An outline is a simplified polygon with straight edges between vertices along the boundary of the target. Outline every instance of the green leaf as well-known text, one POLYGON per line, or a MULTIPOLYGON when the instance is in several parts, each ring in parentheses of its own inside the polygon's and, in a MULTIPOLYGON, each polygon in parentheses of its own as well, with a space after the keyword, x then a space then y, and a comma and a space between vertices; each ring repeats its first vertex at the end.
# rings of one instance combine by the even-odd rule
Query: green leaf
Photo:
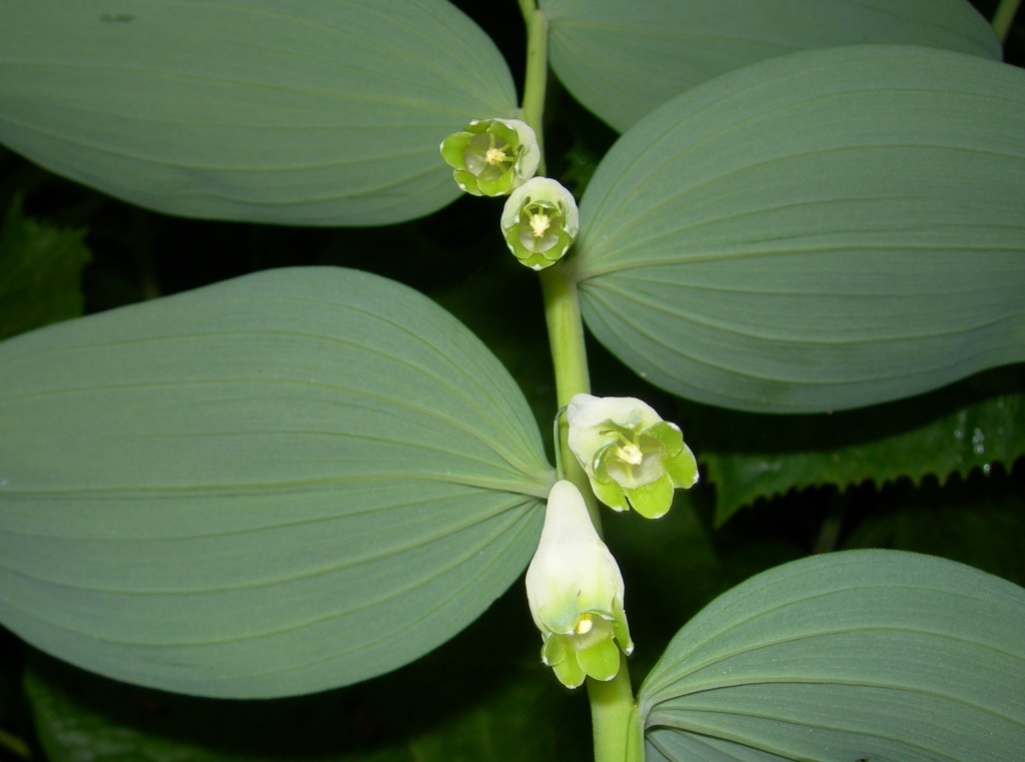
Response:
POLYGON ((700 450, 709 480, 716 485, 716 522, 723 523, 740 508, 758 498, 784 494, 790 490, 831 485, 842 488, 871 481, 880 486, 906 476, 916 485, 926 476, 935 476, 942 482, 955 473, 965 477, 975 468, 988 473, 993 464, 1001 463, 1008 467, 1025 454, 1025 395, 1003 387, 1000 394, 988 387, 998 382, 1017 380, 1016 388, 1022 388, 1022 369, 1012 369, 971 379, 957 387, 868 410, 820 416, 765 417, 712 409, 691 412, 696 430, 711 434, 700 450), (952 396, 961 402, 951 405, 952 396))
POLYGON ((81 271, 92 257, 83 242, 85 233, 81 230, 63 230, 24 217, 20 200, 16 198, 8 209, 0 227, 0 339, 55 322, 79 316, 84 308, 80 285, 81 271))
POLYGON ((972 762, 1012 762, 1025 746, 1025 707, 1021 700, 1025 676, 1025 589, 952 561, 896 551, 869 550, 842 552, 808 558, 762 573, 714 601, 678 634, 639 691, 640 712, 647 731, 648 760, 686 760, 776 760, 936 760, 972 762))
POLYGON ((810 412, 850 408, 896 399, 936 388, 986 368, 1025 359, 1025 205, 1025 71, 975 57, 924 48, 889 46, 860 46, 799 53, 754 65, 716 79, 665 104, 620 139, 599 168, 581 203, 581 232, 575 264, 585 320, 600 341, 637 373, 670 392, 715 405, 763 412, 810 412))
POLYGON ((80 762, 110 760, 146 760, 150 762, 216 762, 223 760, 338 762, 531 762, 542 760, 584 761, 592 758, 587 744, 578 743, 590 728, 586 703, 559 686, 537 659, 537 636, 520 590, 504 598, 478 622, 432 654, 390 675, 342 690, 270 701, 225 701, 175 695, 111 681, 34 654, 25 673, 26 690, 42 745, 50 762, 80 762))
POLYGON ((461 324, 416 291, 376 276, 340 268, 275 270, 24 334, 0 346, 0 621, 44 651, 116 679, 192 694, 245 697, 299 694, 355 682, 410 662, 450 637, 481 613, 525 568, 540 536, 542 502, 554 480, 529 408, 504 368, 461 324))
POLYGON ((550 20, 551 66, 572 95, 621 133, 668 99, 705 81, 745 65, 804 49, 871 43, 905 44, 939 48, 1002 60, 1000 40, 986 20, 966 0, 762 0, 754 4, 748 0, 631 0, 629 13, 624 13, 621 0, 541 0, 540 5, 550 20))
POLYGON ((375 225, 411 219, 438 210, 460 194, 437 150, 441 140, 473 118, 512 116, 517 104, 512 78, 497 48, 474 23, 444 0, 310 0, 285 6, 271 0, 212 1, 82 0, 69 6, 58 0, 0 2, 0 141, 49 169, 145 207, 185 216, 313 225, 375 225))

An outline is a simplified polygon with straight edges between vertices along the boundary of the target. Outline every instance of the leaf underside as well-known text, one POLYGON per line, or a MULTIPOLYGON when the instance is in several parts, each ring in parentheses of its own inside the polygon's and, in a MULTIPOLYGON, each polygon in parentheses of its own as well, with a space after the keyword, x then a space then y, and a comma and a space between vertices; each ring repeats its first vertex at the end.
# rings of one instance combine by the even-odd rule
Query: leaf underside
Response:
POLYGON ((743 0, 631 0, 628 14, 619 0, 542 0, 540 6, 549 18, 552 68, 567 88, 581 103, 622 133, 655 108, 680 93, 717 76, 752 63, 804 49, 863 44, 899 44, 932 47, 1002 60, 1001 43, 988 22, 966 0, 761 0, 756 3, 743 0))
POLYGON ((1025 704, 1021 701, 1025 675, 1025 589, 952 561, 898 551, 864 550, 809 557, 760 574, 714 601, 677 635, 640 690, 640 709, 647 732, 647 759, 708 762, 790 760, 841 762, 864 760, 1007 762, 1018 759, 1025 742, 1025 704))
POLYGON ((441 140, 473 118, 511 116, 516 107, 515 89, 506 63, 493 43, 475 24, 445 0, 305 0, 285 6, 271 0, 82 0, 71 5, 55 0, 9 0, 0 4, 0 141, 51 170, 144 207, 183 216, 310 225, 380 225, 427 215, 454 200, 460 193, 437 151, 441 140))
POLYGON ((540 534, 541 501, 553 479, 530 410, 512 379, 480 342, 448 314, 414 291, 376 276, 333 267, 270 271, 25 334, 0 345, 0 621, 31 643, 70 662, 118 679, 196 695, 251 697, 305 693, 355 682, 408 663, 450 637, 480 614, 524 569, 540 534))
POLYGON ((635 371, 669 392, 710 404, 760 412, 811 412, 852 408, 900 398, 936 388, 983 369, 1024 359, 1025 219, 1025 72, 980 58, 931 49, 894 46, 863 46, 792 54, 725 75, 663 105, 623 137, 604 158, 581 203, 581 236, 572 266, 581 285, 583 318, 599 340, 635 371))

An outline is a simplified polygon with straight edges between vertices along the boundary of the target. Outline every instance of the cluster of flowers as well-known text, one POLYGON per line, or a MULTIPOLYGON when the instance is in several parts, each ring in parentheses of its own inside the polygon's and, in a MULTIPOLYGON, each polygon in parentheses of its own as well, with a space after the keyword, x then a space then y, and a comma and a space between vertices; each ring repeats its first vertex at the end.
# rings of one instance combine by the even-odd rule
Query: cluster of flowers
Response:
MULTIPOLYGON (((606 682, 618 675, 623 655, 634 650, 624 609, 624 583, 618 564, 597 533, 581 491, 571 481, 559 480, 550 491, 541 538, 525 578, 531 615, 542 636, 542 660, 565 686, 576 688, 588 677, 606 682)), ((578 233, 579 217, 575 200, 566 188, 551 178, 535 177, 542 156, 533 128, 517 119, 474 120, 442 142, 440 149, 462 191, 479 196, 508 196, 500 222, 509 249, 521 263, 537 271, 553 265, 566 253, 578 233)), ((675 489, 691 487, 698 479, 697 464, 677 425, 664 421, 650 406, 635 398, 601 398, 578 393, 567 406, 568 446, 588 477, 594 496, 617 512, 632 509, 648 519, 660 518, 670 509, 675 489)))
POLYGON ((450 135, 440 146, 442 157, 452 167, 455 180, 463 191, 478 196, 509 196, 501 218, 501 226, 509 249, 520 262, 534 270, 544 269, 559 260, 571 246, 579 229, 579 215, 573 195, 558 182, 549 178, 535 176, 540 163, 540 149, 534 130, 519 119, 472 120, 462 131, 450 135))
MULTIPOLYGON (((526 575, 527 596, 533 618, 543 637, 542 658, 566 687, 579 687, 586 677, 604 681, 613 679, 620 669, 620 650, 629 655, 633 649, 624 608, 624 584, 618 565, 592 524, 582 495, 572 481, 557 481, 550 493, 540 542, 526 575)), ((631 508, 646 518, 659 518, 669 510, 676 488, 690 488, 698 479, 697 463, 676 425, 663 421, 651 407, 635 398, 601 398, 579 393, 571 401, 567 410, 570 449, 587 474, 596 497, 615 511, 631 508)))

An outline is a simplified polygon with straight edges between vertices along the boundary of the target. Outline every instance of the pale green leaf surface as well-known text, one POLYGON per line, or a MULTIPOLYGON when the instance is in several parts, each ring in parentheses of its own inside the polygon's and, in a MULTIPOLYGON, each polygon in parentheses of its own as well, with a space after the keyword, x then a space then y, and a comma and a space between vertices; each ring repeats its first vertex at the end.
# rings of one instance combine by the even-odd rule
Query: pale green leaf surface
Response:
POLYGON ((476 25, 445 0, 305 0, 284 4, 267 0, 84 0, 69 5, 55 0, 0 0, 0 141, 51 170, 145 207, 186 216, 314 225, 376 225, 410 219, 433 212, 460 194, 438 153, 439 142, 473 118, 512 116, 517 99, 509 70, 494 44, 476 25))
POLYGON ((873 43, 907 44, 939 48, 1001 60, 1000 40, 985 19, 965 0, 761 0, 630 0, 628 13, 620 0, 540 0, 550 23, 552 69, 578 100, 621 133, 670 98, 716 76, 757 61, 805 49, 873 43))
POLYGON ((506 371, 470 332, 421 294, 377 276, 332 267, 272 271, 25 334, 0 344, 0 621, 37 647, 86 668, 127 681, 194 694, 249 697, 303 693, 362 680, 415 659, 471 622, 526 567, 540 532, 541 502, 553 480, 530 409, 506 371))
POLYGON ((106 760, 145 760, 149 762, 220 762, 224 761, 303 762, 580 762, 594 758, 587 745, 579 742, 590 726, 586 703, 559 685, 537 659, 537 637, 521 591, 515 589, 498 601, 483 617, 439 649, 395 673, 345 689, 305 696, 263 701, 226 701, 170 694, 112 681, 32 652, 26 669, 25 691, 48 762, 102 762, 106 760))
POLYGON ((670 101, 621 138, 604 159, 582 200, 579 251, 569 263, 580 282, 584 318, 599 340, 630 367, 665 390, 706 403, 763 412, 811 412, 856 407, 921 393, 978 371, 1025 358, 1025 129, 1025 71, 971 56, 902 46, 862 46, 795 53, 728 74, 670 101))
POLYGON ((80 315, 83 308, 83 298, 80 286, 81 272, 92 256, 83 241, 85 233, 81 230, 63 230, 26 217, 23 212, 20 199, 16 198, 7 209, 0 224, 0 339, 34 328, 80 315))
POLYGON ((760 574, 712 602, 676 636, 639 691, 640 711, 647 730, 648 760, 723 762, 735 760, 814 760, 818 762, 852 762, 860 759, 911 762, 1013 762, 1025 746, 1025 640, 1025 590, 1003 580, 951 561, 898 551, 864 550, 809 557, 760 574))

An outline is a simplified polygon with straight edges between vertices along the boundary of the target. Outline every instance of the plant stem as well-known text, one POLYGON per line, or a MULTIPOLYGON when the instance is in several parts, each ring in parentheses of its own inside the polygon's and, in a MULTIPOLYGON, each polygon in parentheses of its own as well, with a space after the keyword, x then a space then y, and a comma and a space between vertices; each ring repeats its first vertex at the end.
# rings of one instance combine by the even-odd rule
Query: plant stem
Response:
POLYGON ((626 658, 622 653, 620 671, 612 681, 604 682, 588 679, 587 684, 591 707, 595 748, 595 762, 644 762, 643 732, 636 704, 633 698, 626 658))
MULTIPOLYGON (((566 406, 575 394, 590 392, 590 383, 579 297, 572 271, 558 264, 539 272, 556 383, 557 407, 566 406)), ((586 679, 591 707, 595 760, 599 762, 643 762, 643 735, 625 655, 620 653, 620 670, 611 681, 605 682, 586 679)), ((522 110, 522 119, 534 129, 542 149, 538 174, 544 176, 543 115, 548 72, 547 60, 548 32, 547 18, 537 9, 535 0, 518 0, 527 29, 527 57, 522 110)), ((574 457, 563 457, 564 475, 580 489, 597 532, 602 535, 601 519, 597 503, 585 472, 574 457)), ((568 427, 563 416, 558 426, 559 440, 555 446, 568 453, 568 427)))
MULTIPOLYGON (((590 384, 578 294, 573 280, 565 269, 554 266, 541 271, 539 275, 543 293, 550 346, 553 362, 556 384, 557 404, 560 408, 566 405, 575 394, 590 392, 590 384)), ((601 536, 602 530, 600 513, 587 477, 579 463, 573 457, 563 457, 565 477, 574 483, 580 490, 585 499, 592 522, 601 536)), ((564 454, 568 452, 568 427, 563 416, 559 424, 560 440, 557 444, 564 454)))
POLYGON ((1020 4, 1021 0, 1001 0, 993 17, 992 25, 996 33, 1002 42, 1005 41, 1010 28, 1020 4))
POLYGON ((548 73, 547 62, 548 28, 547 17, 537 9, 534 0, 518 0, 526 26, 527 34, 527 47, 524 92, 521 109, 523 120, 534 129, 541 152, 541 162, 536 172, 542 177, 545 173, 543 137, 543 115, 548 73))
MULTIPOLYGON (((578 291, 570 270, 557 265, 544 270, 540 274, 554 368, 558 403, 560 407, 567 404, 574 394, 590 392, 590 385, 578 291)), ((591 707, 594 746, 596 762, 643 762, 643 735, 631 684, 626 657, 621 654, 620 670, 614 679, 608 682, 586 679, 591 707)), ((564 462, 566 476, 580 489, 598 534, 602 534, 599 510, 587 477, 575 458, 565 457, 564 462)), ((568 428, 563 420, 559 428, 562 450, 568 453, 568 428)))

